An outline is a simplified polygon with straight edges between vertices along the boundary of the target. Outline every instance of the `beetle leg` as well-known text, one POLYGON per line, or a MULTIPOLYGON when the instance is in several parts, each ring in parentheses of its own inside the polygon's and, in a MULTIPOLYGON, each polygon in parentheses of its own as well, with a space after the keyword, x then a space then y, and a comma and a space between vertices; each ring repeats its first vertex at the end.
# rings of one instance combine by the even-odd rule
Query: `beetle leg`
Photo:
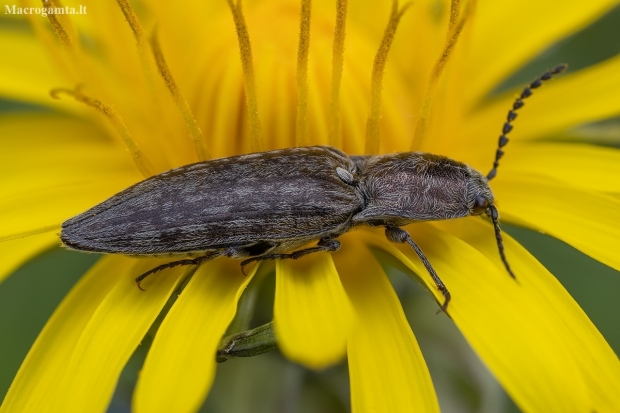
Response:
POLYGON ((160 271, 165 269, 172 268, 177 266, 192 265, 198 265, 205 261, 213 259, 223 254, 219 251, 215 251, 203 256, 192 259, 186 259, 170 262, 156 267, 142 274, 135 279, 136 284, 140 290, 145 291, 141 286, 141 282, 147 277, 152 274, 160 271))
POLYGON ((318 241, 317 246, 316 246, 284 254, 270 254, 249 258, 241 262, 241 269, 244 275, 245 275, 244 267, 250 263, 259 261, 275 259, 296 259, 309 254, 319 252, 332 252, 337 251, 340 247, 340 242, 334 239, 329 238, 325 238, 318 241))
POLYGON ((438 289, 443 295, 445 299, 444 303, 440 306, 441 310, 447 313, 447 308, 451 298, 451 294, 437 274, 424 254, 417 244, 412 239, 407 231, 397 227, 386 227, 385 233, 388 240, 397 243, 408 243, 414 250, 431 276, 438 289))
POLYGON ((293 252, 290 258, 297 259, 301 257, 312 253, 319 252, 333 252, 339 250, 341 245, 339 241, 329 238, 319 240, 316 247, 313 247, 293 252))

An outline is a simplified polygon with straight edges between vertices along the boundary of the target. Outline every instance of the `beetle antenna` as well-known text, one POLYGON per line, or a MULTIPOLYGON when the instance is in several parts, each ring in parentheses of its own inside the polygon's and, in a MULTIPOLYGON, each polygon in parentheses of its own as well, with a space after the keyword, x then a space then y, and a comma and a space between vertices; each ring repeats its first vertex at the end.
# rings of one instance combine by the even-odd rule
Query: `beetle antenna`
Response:
MULTIPOLYGON (((511 110, 508 110, 507 119, 503 126, 502 133, 499 138, 498 145, 493 166, 493 167, 487 176, 487 180, 493 179, 496 175, 500 160, 504 153, 501 148, 507 144, 509 140, 506 136, 513 128, 512 122, 516 119, 517 115, 516 111, 525 105, 523 100, 532 95, 534 89, 539 88, 544 81, 550 80, 553 76, 561 73, 566 70, 568 64, 560 64, 553 69, 546 72, 537 78, 524 88, 520 95, 514 102, 511 110)), ((496 233, 498 229, 498 226, 496 226, 496 233)))
POLYGON ((492 220, 494 226, 495 234, 500 256, 503 263, 510 276, 515 279, 517 278, 512 271, 507 261, 504 251, 503 240, 502 241, 501 230, 499 224, 499 214, 495 206, 492 204, 488 206, 490 211, 486 213, 492 220))

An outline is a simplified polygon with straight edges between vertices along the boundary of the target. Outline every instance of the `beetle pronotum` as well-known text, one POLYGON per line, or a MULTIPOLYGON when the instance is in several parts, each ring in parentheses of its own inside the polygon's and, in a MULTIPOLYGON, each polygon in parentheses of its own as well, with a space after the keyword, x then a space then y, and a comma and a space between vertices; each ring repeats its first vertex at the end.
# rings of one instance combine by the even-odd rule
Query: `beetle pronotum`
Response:
POLYGON ((315 146, 278 150, 204 161, 168 171, 139 182, 87 211, 64 222, 60 237, 65 246, 75 250, 143 256, 164 255, 200 255, 158 266, 136 278, 137 287, 147 276, 161 270, 181 265, 196 265, 219 256, 242 259, 241 267, 255 261, 274 259, 296 259, 311 253, 337 251, 341 244, 335 239, 357 225, 383 226, 390 241, 410 244, 445 298, 441 308, 446 311, 451 295, 421 250, 402 226, 419 221, 442 220, 486 213, 493 222, 499 253, 507 271, 514 278, 504 253, 498 215, 488 181, 494 178, 517 111, 537 87, 565 69, 567 65, 560 65, 528 84, 515 101, 504 125, 491 171, 485 176, 465 164, 437 155, 415 152, 375 156, 348 156, 335 148, 315 146), (297 250, 311 241, 318 241, 316 246, 297 250))

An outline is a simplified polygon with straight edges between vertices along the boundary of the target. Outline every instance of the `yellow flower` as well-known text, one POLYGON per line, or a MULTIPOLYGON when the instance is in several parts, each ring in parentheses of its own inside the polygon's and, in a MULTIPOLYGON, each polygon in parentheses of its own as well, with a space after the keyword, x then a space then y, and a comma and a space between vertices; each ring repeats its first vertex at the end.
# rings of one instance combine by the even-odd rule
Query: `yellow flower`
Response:
MULTIPOLYGON (((63 6, 86 6, 86 15, 26 15, 33 30, 4 29, 0 34, 0 94, 50 107, 53 111, 4 116, 0 121, 5 169, 1 218, 2 276, 58 241, 51 228, 149 175, 202 159, 304 144, 331 144, 351 154, 420 150, 445 155, 486 172, 492 164, 498 133, 515 91, 485 100, 496 85, 546 47, 597 18, 617 2, 611 0, 536 2, 529 0, 470 2, 419 0, 404 10, 389 2, 353 2, 345 12, 346 2, 314 1, 276 1, 222 2, 141 2, 135 13, 125 0, 117 3, 67 1, 63 6)), ((469 218, 454 221, 417 224, 408 228, 452 293, 449 316, 523 411, 604 412, 620 410, 620 362, 591 322, 554 277, 521 246, 505 234, 505 247, 518 282, 508 277, 498 256, 492 226, 485 220, 469 218)), ((353 411, 438 411, 438 406, 428 370, 396 296, 372 251, 388 251, 416 273, 440 303, 443 299, 409 246, 388 244, 381 231, 361 230, 343 236, 341 251, 276 263, 275 329, 281 351, 290 359, 316 369, 348 357, 353 411)), ((619 269, 620 209, 618 177, 620 161, 618 150, 559 140, 570 127, 620 114, 620 55, 547 84, 523 107, 492 188, 503 220, 547 232, 613 268, 619 269)), ((159 262, 108 255, 84 276, 57 309, 32 348, 3 403, 0 412, 105 411, 122 369, 188 271, 179 267, 150 277, 145 294, 136 288, 133 279, 159 262)), ((253 276, 243 277, 235 260, 218 259, 200 266, 160 325, 138 380, 134 401, 135 412, 195 412, 207 395, 215 373, 214 351, 234 316, 238 299, 253 276)))

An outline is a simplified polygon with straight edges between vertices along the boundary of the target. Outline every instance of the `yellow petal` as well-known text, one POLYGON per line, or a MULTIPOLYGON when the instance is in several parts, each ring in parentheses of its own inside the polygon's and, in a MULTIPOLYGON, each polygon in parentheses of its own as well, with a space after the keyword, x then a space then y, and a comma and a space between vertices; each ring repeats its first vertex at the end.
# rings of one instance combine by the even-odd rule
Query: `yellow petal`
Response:
MULTIPOLYGON (((174 73, 185 66, 181 63, 203 48, 198 46, 205 43, 203 39, 213 35, 212 29, 214 24, 224 17, 229 17, 227 28, 234 33, 234 25, 226 2, 204 2, 184 1, 180 7, 162 2, 153 2, 149 3, 149 9, 154 15, 154 20, 160 22, 158 30, 163 34, 162 39, 169 39, 170 44, 184 44, 191 45, 195 43, 197 47, 177 48, 171 49, 170 63, 176 62, 178 69, 172 68, 174 73)), ((186 64, 185 69, 190 69, 186 64)), ((249 15, 253 14, 245 12, 249 15)))
POLYGON ((345 289, 353 305, 356 321, 350 335, 347 348, 353 413, 374 412, 438 412, 439 408, 430 375, 417 343, 406 319, 399 301, 382 269, 368 248, 356 239, 361 230, 343 238, 343 248, 333 255, 345 289))
MULTIPOLYGON (((620 405, 620 360, 588 317, 555 277, 551 274, 517 242, 508 236, 504 236, 504 242, 510 263, 514 268, 520 283, 523 274, 536 274, 528 279, 527 289, 536 299, 547 304, 547 316, 555 318, 554 325, 562 329, 566 337, 565 343, 571 346, 573 357, 578 363, 587 386, 596 411, 615 411, 620 405)), ((445 222, 438 225, 441 229, 448 230, 494 261, 496 266, 503 270, 503 265, 499 259, 496 247, 484 234, 494 234, 491 225, 479 220, 469 219, 456 222, 445 222)))
POLYGON ((0 242, 0 255, 2 258, 0 261, 0 281, 10 275, 20 266, 31 258, 51 247, 59 243, 58 237, 55 233, 52 232, 43 234, 0 242))
POLYGON ((616 0, 597 0, 585 2, 580 0, 550 1, 542 3, 535 0, 523 0, 506 2, 479 2, 472 35, 469 46, 471 47, 468 61, 471 65, 466 86, 471 90, 471 97, 476 100, 488 93, 492 88, 522 65, 556 42, 591 23, 616 4, 616 0))
POLYGON ((62 407, 48 411, 79 412, 104 412, 111 399, 121 372, 127 362, 158 315, 176 286, 184 269, 179 267, 151 276, 146 284, 147 291, 140 291, 133 281, 135 277, 157 265, 155 260, 142 260, 129 267, 124 268, 118 282, 111 290, 95 311, 82 332, 72 353, 71 360, 65 368, 66 374, 53 400, 53 405, 62 407))
MULTIPOLYGON (((577 143, 533 142, 513 142, 502 158, 499 173, 502 179, 506 177, 517 177, 525 175, 536 175, 560 181, 583 190, 617 193, 620 193, 620 150, 613 148, 577 143)), ((490 152, 486 153, 478 151, 479 156, 478 160, 469 159, 472 163, 490 168, 490 152)))
POLYGON ((276 289, 274 307, 274 325, 279 347, 288 358, 312 368, 323 368, 338 361, 344 357, 346 350, 346 342, 351 322, 350 304, 342 286, 330 254, 324 253, 317 253, 295 260, 277 260, 276 265, 276 289))
POLYGON ((0 31, 0 55, 3 63, 0 67, 0 95, 8 98, 41 104, 50 105, 54 102, 49 95, 49 91, 53 88, 63 84, 64 80, 56 69, 49 63, 48 56, 43 46, 31 32, 6 28, 0 31))
POLYGON ((196 412, 206 397, 214 378, 216 366, 215 357, 217 347, 230 322, 234 318, 238 299, 251 279, 257 267, 250 276, 243 276, 238 262, 226 258, 222 258, 201 265, 160 326, 147 357, 139 378, 134 398, 134 408, 136 412, 196 412))
POLYGON ((82 120, 53 114, 19 114, 0 118, 0 134, 3 138, 3 148, 0 165, 0 185, 3 189, 3 195, 0 199, 0 216, 3 224, 0 230, 0 236, 14 235, 53 225, 58 225, 66 219, 90 207, 141 179, 123 146, 107 137, 100 129, 82 120), (29 150, 23 151, 25 143, 29 150))
POLYGON ((65 397, 59 391, 59 383, 82 332, 101 303, 115 285, 127 266, 133 263, 129 258, 109 256, 102 259, 91 269, 87 272, 60 304, 33 345, 11 386, 3 402, 0 412, 37 412, 51 411, 51 406, 59 403, 58 398, 65 397))
MULTIPOLYGON (((620 113, 620 100, 616 98, 620 93, 620 55, 575 73, 569 72, 549 82, 534 92, 533 96, 527 99, 525 106, 520 111, 510 138, 515 140, 532 139, 561 132, 579 124, 608 118, 620 113)), ((494 101, 483 109, 475 111, 467 118, 459 146, 468 152, 477 151, 480 147, 494 149, 508 110, 512 106, 515 96, 515 90, 494 101), (478 141, 477 145, 470 144, 478 141)), ((510 145, 505 150, 510 153, 510 145)))
MULTIPOLYGON (((553 306, 562 300, 554 302, 546 297, 561 294, 552 290, 562 290, 561 284, 552 281, 549 272, 535 270, 523 256, 528 254, 513 241, 510 247, 522 253, 509 255, 518 280, 514 281, 494 258, 490 260, 478 250, 452 235, 442 232, 427 224, 419 224, 408 228, 451 293, 453 298, 448 311, 462 333, 523 411, 563 412, 570 411, 605 411, 600 399, 592 397, 590 388, 598 384, 586 382, 591 378, 584 372, 580 357, 572 342, 576 339, 570 329, 575 319, 570 317, 564 321, 553 306), (547 278, 546 283, 540 283, 539 278, 547 278)), ((407 265, 418 274, 440 301, 441 297, 412 250, 404 244, 394 246, 385 246, 407 265)), ((489 227, 485 232, 472 230, 472 236, 480 239, 490 247, 495 245, 492 231, 489 227)), ((607 399, 618 397, 608 393, 607 399)), ((592 338, 594 344, 601 339, 592 338)))
POLYGON ((618 251, 620 244, 620 202, 614 197, 580 189, 557 182, 552 183, 539 177, 522 176, 516 177, 498 178, 497 185, 493 186, 498 202, 498 209, 506 221, 512 221, 538 230, 560 239, 595 259, 613 268, 620 270, 620 255, 618 251))

